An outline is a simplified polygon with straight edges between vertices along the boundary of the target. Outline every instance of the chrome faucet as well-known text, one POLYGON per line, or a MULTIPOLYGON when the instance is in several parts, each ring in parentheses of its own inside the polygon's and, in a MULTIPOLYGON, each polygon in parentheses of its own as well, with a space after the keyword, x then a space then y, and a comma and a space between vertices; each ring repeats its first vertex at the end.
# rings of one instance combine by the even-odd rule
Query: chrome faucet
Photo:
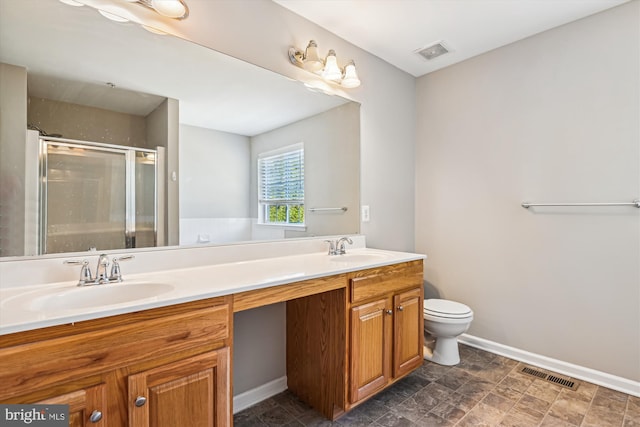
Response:
POLYGON ((86 286, 99 285, 123 281, 120 268, 119 262, 129 260, 135 257, 132 255, 128 255, 112 259, 112 267, 109 275, 107 272, 110 262, 107 254, 101 254, 98 259, 95 278, 93 276, 87 260, 80 261, 72 260, 63 261, 65 265, 81 265, 80 278, 76 286, 86 286))
POLYGON ((329 240, 325 240, 326 243, 329 243, 329 248, 328 255, 342 255, 346 254, 345 242, 351 244, 352 246, 353 242, 350 238, 345 236, 345 237, 340 238, 335 241, 329 240))
POLYGON ((109 283, 109 277, 107 271, 109 264, 109 257, 105 254, 100 254, 96 268, 96 276, 95 278, 96 284, 104 284, 109 283))

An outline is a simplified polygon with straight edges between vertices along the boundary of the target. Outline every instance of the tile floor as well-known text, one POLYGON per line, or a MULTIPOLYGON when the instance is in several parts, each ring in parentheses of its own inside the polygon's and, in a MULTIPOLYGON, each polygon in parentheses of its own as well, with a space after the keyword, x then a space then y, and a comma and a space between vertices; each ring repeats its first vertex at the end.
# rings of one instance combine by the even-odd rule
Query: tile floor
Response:
POLYGON ((393 426, 403 427, 426 426, 487 426, 610 427, 640 427, 640 398, 581 381, 576 391, 521 373, 522 363, 467 346, 460 345, 461 363, 454 367, 446 367, 425 361, 421 367, 410 375, 356 408, 335 422, 330 422, 286 391, 234 415, 234 427, 263 426, 370 426, 374 427, 393 426))

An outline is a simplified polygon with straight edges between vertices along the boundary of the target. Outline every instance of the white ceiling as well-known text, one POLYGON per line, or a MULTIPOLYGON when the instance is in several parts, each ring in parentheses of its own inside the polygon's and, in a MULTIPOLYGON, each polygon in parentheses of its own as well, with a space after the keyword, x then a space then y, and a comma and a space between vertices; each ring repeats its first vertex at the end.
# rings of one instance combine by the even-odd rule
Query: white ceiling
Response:
MULTIPOLYGON (((629 0, 272 0, 368 52, 417 77, 510 43, 624 3, 629 0), (438 41, 443 41, 450 50, 447 54, 429 61, 414 52, 438 41)), ((322 53, 332 47, 322 45, 322 40, 317 40, 322 53)))

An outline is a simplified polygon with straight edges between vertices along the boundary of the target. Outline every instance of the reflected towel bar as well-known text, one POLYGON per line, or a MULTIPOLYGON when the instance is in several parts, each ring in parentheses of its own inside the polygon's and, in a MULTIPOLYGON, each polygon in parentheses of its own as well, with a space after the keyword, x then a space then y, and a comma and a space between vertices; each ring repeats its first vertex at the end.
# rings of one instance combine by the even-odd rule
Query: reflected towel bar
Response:
POLYGON ((330 207, 326 208, 309 208, 309 212, 328 211, 337 211, 339 210, 345 212, 349 209, 346 207, 330 207))
POLYGON ((542 206, 632 206, 640 209, 640 199, 636 199, 631 202, 627 202, 597 203, 536 203, 522 202, 521 206, 526 209, 531 207, 542 206))

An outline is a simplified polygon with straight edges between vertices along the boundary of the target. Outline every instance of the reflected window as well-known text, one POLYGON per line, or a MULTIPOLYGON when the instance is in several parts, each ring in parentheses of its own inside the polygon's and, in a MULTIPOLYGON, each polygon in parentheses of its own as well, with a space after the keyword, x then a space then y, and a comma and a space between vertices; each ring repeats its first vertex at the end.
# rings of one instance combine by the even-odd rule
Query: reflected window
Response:
POLYGON ((259 223, 264 224, 304 226, 304 147, 303 142, 274 151, 263 153, 258 156, 258 165, 259 187, 258 197, 259 215, 259 223))

